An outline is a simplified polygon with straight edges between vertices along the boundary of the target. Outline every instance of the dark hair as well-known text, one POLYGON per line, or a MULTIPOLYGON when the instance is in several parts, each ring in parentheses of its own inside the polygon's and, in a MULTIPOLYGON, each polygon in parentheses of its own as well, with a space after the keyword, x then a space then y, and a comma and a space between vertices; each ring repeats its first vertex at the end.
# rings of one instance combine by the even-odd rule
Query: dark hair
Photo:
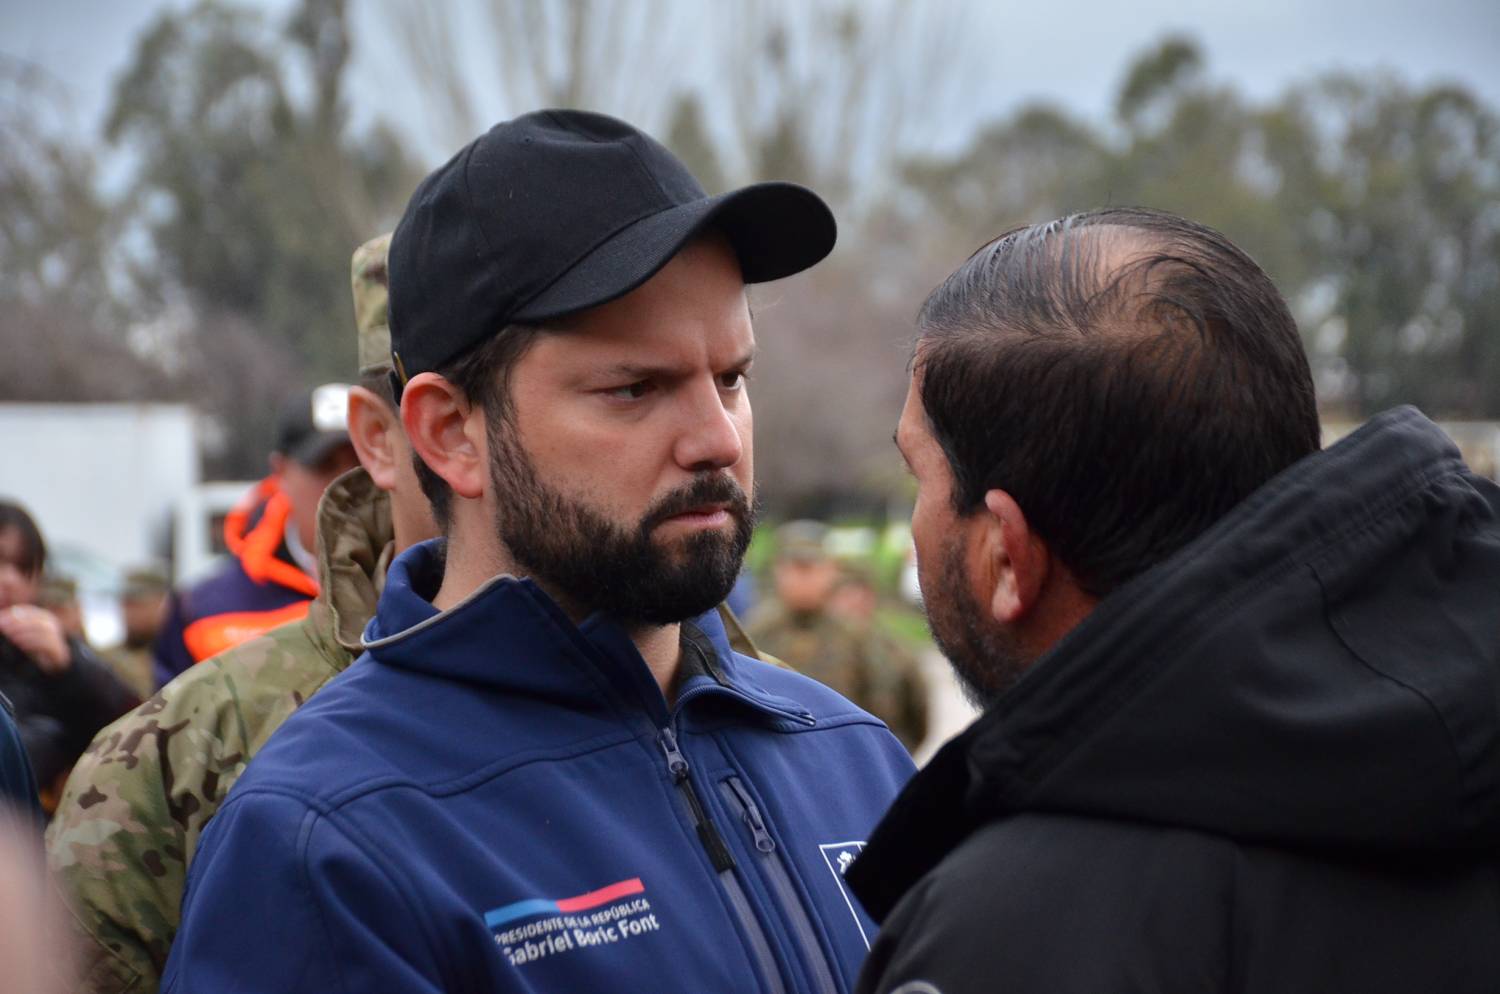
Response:
POLYGON ((1281 470, 1319 448, 1320 430, 1309 366, 1294 320, 1270 279, 1248 256, 1212 229, 1161 211, 1110 207, 1012 231, 983 247, 929 296, 920 313, 915 369, 928 422, 954 473, 953 505, 961 516, 975 512, 990 489, 1004 489, 1016 500, 1031 526, 1087 592, 1101 596, 1173 554, 1281 470))
POLYGON ((22 558, 16 565, 29 576, 38 576, 43 572, 47 557, 47 548, 41 533, 33 518, 21 504, 0 498, 0 533, 15 528, 21 540, 22 558))
MULTIPOLYGON (((508 387, 514 367, 542 329, 534 326, 511 325, 478 346, 439 366, 435 371, 460 389, 470 403, 482 406, 491 420, 510 423, 513 411, 508 387)), ((448 484, 413 451, 413 462, 418 481, 432 508, 434 519, 443 533, 447 534, 451 520, 452 491, 448 484)))

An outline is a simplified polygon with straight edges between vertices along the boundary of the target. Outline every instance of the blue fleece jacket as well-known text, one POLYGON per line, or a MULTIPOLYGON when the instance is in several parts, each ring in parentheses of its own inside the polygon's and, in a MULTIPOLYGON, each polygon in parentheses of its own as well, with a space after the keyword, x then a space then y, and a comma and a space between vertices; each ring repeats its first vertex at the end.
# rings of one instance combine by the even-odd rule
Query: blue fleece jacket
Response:
POLYGON ((370 651, 287 721, 256 757, 207 828, 189 873, 182 923, 167 966, 163 989, 178 992, 405 991, 848 991, 873 936, 872 925, 844 886, 842 872, 914 767, 882 723, 808 678, 733 654, 713 612, 684 625, 684 679, 671 709, 624 630, 598 615, 576 627, 533 582, 497 577, 447 613, 427 603, 442 569, 435 545, 411 549, 394 563, 365 641, 370 651))

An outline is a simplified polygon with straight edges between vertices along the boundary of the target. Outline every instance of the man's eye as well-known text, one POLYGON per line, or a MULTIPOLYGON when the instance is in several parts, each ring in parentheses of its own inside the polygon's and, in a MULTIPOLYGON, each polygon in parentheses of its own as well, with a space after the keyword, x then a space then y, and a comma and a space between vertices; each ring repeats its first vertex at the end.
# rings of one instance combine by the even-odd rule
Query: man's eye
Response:
POLYGON ((651 382, 642 380, 626 385, 606 390, 607 395, 613 398, 623 400, 639 400, 651 391, 651 382))
POLYGON ((737 390, 743 387, 746 380, 746 375, 742 372, 737 372, 723 373, 718 377, 721 388, 728 390, 737 390))

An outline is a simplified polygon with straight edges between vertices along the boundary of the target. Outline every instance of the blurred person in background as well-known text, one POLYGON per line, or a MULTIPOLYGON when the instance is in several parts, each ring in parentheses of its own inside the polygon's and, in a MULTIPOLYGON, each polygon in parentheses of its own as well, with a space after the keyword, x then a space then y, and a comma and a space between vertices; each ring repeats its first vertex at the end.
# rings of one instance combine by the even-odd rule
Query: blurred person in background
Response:
POLYGON ((772 597, 765 598, 745 627, 755 644, 804 675, 814 678, 883 720, 910 751, 920 743, 926 732, 925 695, 920 693, 920 684, 911 685, 889 666, 897 661, 884 655, 872 637, 869 624, 856 623, 832 610, 833 599, 843 578, 841 566, 827 549, 827 526, 813 520, 795 520, 777 528, 772 597))
POLYGON ((121 645, 101 653, 119 678, 144 699, 149 697, 156 688, 154 672, 154 645, 165 622, 170 588, 166 575, 158 568, 144 567, 127 571, 119 600, 124 629, 124 637, 121 645))
MULTIPOLYGON (((250 760, 284 720, 354 660, 393 555, 438 534, 426 496, 422 495, 392 392, 386 258, 389 234, 361 245, 351 260, 359 382, 349 390, 347 429, 362 466, 333 481, 321 502, 317 527, 321 588, 307 615, 195 666, 163 687, 158 697, 103 731, 75 769, 46 837, 49 863, 72 908, 82 959, 83 989, 94 994, 155 992, 177 927, 186 875, 203 829, 250 760)), ((723 613, 740 652, 755 652, 729 614, 723 613)))
POLYGON ((57 616, 36 604, 47 556, 46 543, 30 514, 17 503, 0 499, 0 692, 11 702, 45 810, 51 811, 72 765, 97 731, 139 703, 139 699, 124 686, 79 638, 68 635, 57 616))
POLYGON ((82 609, 79 599, 77 581, 69 577, 46 573, 39 584, 36 596, 36 604, 53 614, 58 620, 64 633, 69 637, 88 644, 82 609))
POLYGON ((897 443, 918 485, 912 528, 931 631, 984 715, 937 754, 909 785, 845 877, 881 926, 858 991, 1047 994, 1123 991, 1199 993, 1491 994, 1500 978, 1500 713, 1500 614, 1500 486, 1472 474, 1442 431, 1411 407, 1387 411, 1323 452, 1310 365, 1289 308, 1265 272, 1220 233, 1177 216, 1117 207, 1014 230, 977 251, 924 304, 897 443))
POLYGON ((883 625, 879 612, 881 599, 872 568, 864 563, 841 560, 839 580, 829 600, 827 611, 853 628, 861 637, 866 648, 867 669, 861 690, 867 710, 883 718, 909 751, 915 752, 928 735, 928 693, 917 656, 883 625))
POLYGON ((877 721, 813 681, 732 651, 718 606, 735 582, 752 529, 751 414, 745 384, 755 342, 744 287, 807 269, 831 250, 836 232, 826 204, 804 188, 770 182, 711 198, 667 149, 621 120, 555 109, 497 124, 420 184, 390 244, 391 332, 404 426, 446 541, 421 542, 395 559, 365 635, 366 655, 284 723, 246 771, 201 837, 163 985, 172 990, 592 991, 646 985, 660 991, 847 990, 865 953, 864 922, 834 872, 913 768, 909 756, 877 721))
POLYGON ((271 472, 225 520, 224 535, 231 558, 213 574, 174 596, 155 646, 155 682, 159 687, 194 664, 257 635, 304 616, 318 592, 315 546, 318 503, 330 482, 358 463, 346 429, 348 388, 340 384, 329 384, 298 394, 283 409, 278 423, 276 447, 270 458, 271 472))

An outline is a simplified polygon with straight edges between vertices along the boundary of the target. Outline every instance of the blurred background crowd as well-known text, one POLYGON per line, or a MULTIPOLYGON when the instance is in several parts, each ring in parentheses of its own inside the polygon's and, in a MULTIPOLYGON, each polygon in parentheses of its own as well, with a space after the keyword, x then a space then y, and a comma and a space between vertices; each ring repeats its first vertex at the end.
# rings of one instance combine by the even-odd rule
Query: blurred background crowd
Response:
POLYGON ((175 595, 242 550, 244 500, 265 475, 310 474, 294 504, 311 502, 348 456, 297 457, 315 386, 355 375, 348 266, 353 247, 393 225, 419 177, 492 122, 541 106, 579 106, 617 114, 664 138, 712 192, 766 177, 804 182, 835 206, 842 237, 828 263, 754 295, 760 352, 753 384, 763 520, 733 604, 762 648, 839 686, 884 715, 920 760, 969 716, 925 637, 906 526, 912 493, 890 438, 905 390, 911 320, 926 291, 981 243, 1014 226, 1104 204, 1142 204, 1180 212, 1223 230, 1262 264, 1292 303, 1312 358, 1329 439, 1394 403, 1412 403, 1446 424, 1477 471, 1495 475, 1500 460, 1500 224, 1500 6, 1488 2, 1271 4, 1170 13, 1159 5, 999 4, 960 0, 746 0, 712 5, 680 0, 248 0, 106 3, 6 3, 0 23, 0 480, 0 569, 28 576, 32 532, 50 550, 32 585, 12 584, 0 605, 46 609, 69 641, 42 654, 96 662, 113 682, 95 688, 104 711, 150 695, 165 677, 161 630, 180 608, 175 595))

